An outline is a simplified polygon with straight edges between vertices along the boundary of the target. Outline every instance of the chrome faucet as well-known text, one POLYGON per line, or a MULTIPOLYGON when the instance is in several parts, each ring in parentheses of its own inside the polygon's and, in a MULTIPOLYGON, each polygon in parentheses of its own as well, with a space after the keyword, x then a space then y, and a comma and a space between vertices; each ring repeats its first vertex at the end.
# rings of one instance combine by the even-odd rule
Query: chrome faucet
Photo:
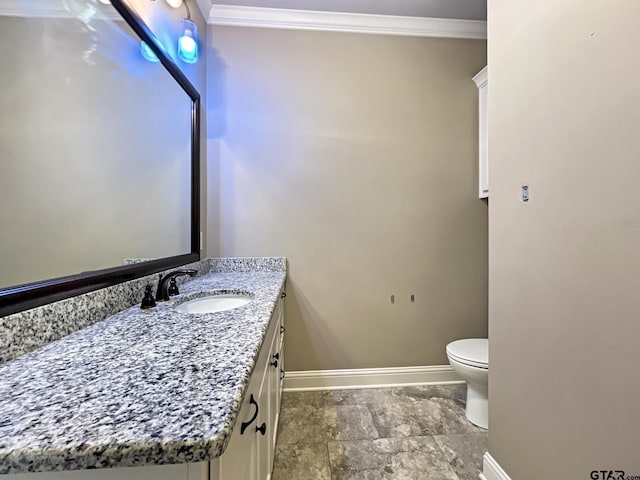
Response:
POLYGON ((183 270, 179 270, 173 271, 163 276, 161 275, 159 279, 156 295, 156 301, 167 301, 170 299, 170 295, 175 295, 179 294, 178 288, 176 282, 176 278, 180 276, 187 275, 195 277, 198 272, 192 269, 187 269, 183 270))

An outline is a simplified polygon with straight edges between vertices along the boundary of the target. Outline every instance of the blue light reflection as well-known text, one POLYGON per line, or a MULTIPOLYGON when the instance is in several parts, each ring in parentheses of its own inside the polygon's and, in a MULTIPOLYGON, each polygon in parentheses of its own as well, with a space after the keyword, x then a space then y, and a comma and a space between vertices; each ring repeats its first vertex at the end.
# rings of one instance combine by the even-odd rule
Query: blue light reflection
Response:
POLYGON ((187 63, 196 63, 198 59, 197 27, 194 22, 188 19, 183 19, 181 23, 181 33, 178 42, 178 54, 181 60, 187 63))

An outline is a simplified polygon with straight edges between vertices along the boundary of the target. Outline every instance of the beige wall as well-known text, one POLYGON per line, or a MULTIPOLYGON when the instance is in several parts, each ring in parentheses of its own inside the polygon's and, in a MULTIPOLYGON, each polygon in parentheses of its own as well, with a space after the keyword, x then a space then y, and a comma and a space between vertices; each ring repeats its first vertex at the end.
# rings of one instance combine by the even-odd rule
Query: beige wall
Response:
POLYGON ((218 99, 209 106, 210 142, 219 146, 216 154, 210 147, 210 156, 220 163, 220 254, 224 256, 283 255, 289 259, 287 310, 287 370, 298 370, 446 364, 445 343, 461 337, 485 336, 487 332, 487 206, 477 198, 477 89, 470 78, 486 64, 486 44, 482 41, 456 40, 224 27, 209 27, 209 60, 215 58, 218 66, 208 65, 208 96, 218 99), (396 294, 396 304, 390 305, 389 294, 396 294), (413 292, 417 303, 408 301, 413 292))
POLYGON ((606 2, 576 0, 524 2, 489 0, 490 211, 489 216, 490 452, 513 479, 588 479, 594 469, 625 470, 627 475, 640 475, 639 401, 640 313, 640 192, 638 188, 640 140, 640 57, 633 52, 640 43, 640 3, 634 0, 606 2), (529 184, 531 200, 525 204, 519 201, 520 187, 529 184))

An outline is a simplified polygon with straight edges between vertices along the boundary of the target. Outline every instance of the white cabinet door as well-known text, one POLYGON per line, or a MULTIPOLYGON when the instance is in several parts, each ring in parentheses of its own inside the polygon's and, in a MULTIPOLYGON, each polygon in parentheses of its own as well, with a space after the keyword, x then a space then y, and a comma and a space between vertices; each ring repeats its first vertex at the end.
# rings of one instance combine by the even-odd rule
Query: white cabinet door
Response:
POLYGON ((257 480, 257 447, 255 439, 256 427, 259 411, 259 392, 261 380, 261 376, 254 374, 251 380, 240 410, 230 441, 223 455, 211 462, 211 480, 226 480, 230 479, 245 480, 257 480))
POLYGON ((488 110, 487 106, 488 94, 488 70, 486 66, 472 78, 478 88, 479 92, 479 198, 487 198, 489 194, 488 142, 488 110))
MULTIPOLYGON (((272 367, 268 364, 272 348, 268 348, 269 355, 267 359, 267 368, 263 377, 260 393, 260 413, 258 417, 258 424, 256 433, 257 455, 257 480, 268 480, 271 473, 271 449, 270 447, 271 427, 269 419, 269 405, 270 385, 269 378, 272 367)), ((273 343, 273 338, 271 338, 270 347, 273 343)))

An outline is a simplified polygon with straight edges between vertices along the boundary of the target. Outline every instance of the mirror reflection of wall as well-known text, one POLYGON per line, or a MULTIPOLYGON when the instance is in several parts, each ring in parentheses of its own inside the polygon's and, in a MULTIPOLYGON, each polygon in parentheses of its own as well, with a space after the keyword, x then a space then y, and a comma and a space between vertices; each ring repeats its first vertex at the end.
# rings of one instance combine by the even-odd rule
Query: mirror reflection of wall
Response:
POLYGON ((140 56, 139 41, 110 6, 111 11, 87 16, 70 11, 64 16, 31 15, 28 11, 22 16, 0 16, 0 43, 16 47, 3 49, 0 56, 0 157, 2 164, 0 188, 0 288, 119 265, 128 258, 160 258, 190 252, 191 130, 191 100, 160 63, 149 63, 140 56))

